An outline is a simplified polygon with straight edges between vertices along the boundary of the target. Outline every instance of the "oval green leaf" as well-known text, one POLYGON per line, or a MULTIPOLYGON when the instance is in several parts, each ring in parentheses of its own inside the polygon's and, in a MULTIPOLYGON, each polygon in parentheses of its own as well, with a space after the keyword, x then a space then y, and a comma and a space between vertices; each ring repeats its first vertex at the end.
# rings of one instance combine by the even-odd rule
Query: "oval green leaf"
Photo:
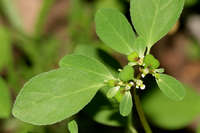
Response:
POLYGON ((165 96, 164 95, 157 87, 155 91, 150 91, 151 95, 146 95, 142 101, 144 111, 147 116, 153 123, 155 125, 162 128, 170 130, 175 130, 182 129, 195 121, 198 116, 199 118, 200 110, 200 96, 197 91, 191 88, 185 86, 186 94, 185 98, 181 101, 174 101, 165 96))
POLYGON ((96 14, 95 20, 96 24, 96 32, 100 39, 107 45, 118 52, 124 54, 128 55, 134 51, 134 49, 133 47, 135 38, 136 38, 131 26, 125 16, 117 10, 115 9, 100 9, 96 14))
POLYGON ((11 99, 10 95, 9 90, 4 80, 0 77, 0 118, 9 118, 10 114, 11 106, 11 99))
POLYGON ((181 13, 184 5, 184 0, 131 0, 131 9, 130 9, 132 21, 136 30, 139 35, 145 39, 146 44, 150 47, 164 36, 173 26, 175 24, 181 13))
POLYGON ((123 116, 128 116, 132 110, 133 105, 132 101, 132 97, 130 91, 126 92, 125 93, 125 94, 122 99, 120 103, 120 114, 123 116))
POLYGON ((118 73, 117 69, 121 67, 120 63, 107 52, 104 50, 99 48, 95 45, 83 44, 79 44, 74 51, 74 54, 82 55, 92 58, 94 58, 99 61, 106 66, 107 69, 115 76, 119 75, 118 74, 118 73))
POLYGON ((105 75, 105 73, 101 73, 104 71, 104 66, 103 68, 97 64, 92 64, 88 62, 86 64, 80 61, 79 59, 79 65, 82 67, 65 67, 38 75, 33 78, 28 82, 26 83, 16 99, 13 110, 13 115, 17 118, 25 122, 37 125, 46 125, 55 123, 72 116, 80 111, 84 106, 88 104, 95 95, 98 90, 104 85, 104 80, 109 80, 109 76, 105 75), (85 65, 91 68, 90 65, 96 66, 95 69, 90 69, 84 69, 85 65))
POLYGON ((109 89, 106 96, 108 97, 106 98, 112 98, 116 95, 120 88, 121 87, 113 87, 109 89))
POLYGON ((158 68, 160 65, 160 63, 153 55, 149 54, 144 57, 144 61, 145 67, 148 67, 154 69, 158 68))
POLYGON ((100 76, 102 76, 108 79, 113 79, 113 77, 111 73, 109 71, 102 63, 97 60, 96 59, 81 55, 69 55, 65 56, 59 63, 59 66, 62 67, 72 67, 77 69, 82 70, 86 72, 91 72, 100 76))
POLYGON ((104 87, 100 89, 100 90, 90 103, 84 109, 85 112, 94 120, 99 123, 108 126, 115 126, 113 127, 125 126, 127 122, 127 119, 120 115, 118 106, 115 105, 118 105, 118 101, 117 101, 114 99, 108 99, 106 96, 106 95, 108 91, 109 87, 104 87))
POLYGON ((147 45, 145 41, 142 37, 137 37, 137 39, 135 41, 134 45, 135 51, 140 55, 138 56, 143 57, 144 56, 147 45))
POLYGON ((75 120, 73 120, 68 123, 68 128, 70 132, 71 133, 78 133, 78 126, 75 120))
POLYGON ((182 100, 183 99, 185 95, 185 91, 184 87, 179 81, 172 77, 168 75, 164 74, 160 74, 159 79, 156 79, 158 85, 162 92, 168 97, 173 100, 178 101, 182 100))

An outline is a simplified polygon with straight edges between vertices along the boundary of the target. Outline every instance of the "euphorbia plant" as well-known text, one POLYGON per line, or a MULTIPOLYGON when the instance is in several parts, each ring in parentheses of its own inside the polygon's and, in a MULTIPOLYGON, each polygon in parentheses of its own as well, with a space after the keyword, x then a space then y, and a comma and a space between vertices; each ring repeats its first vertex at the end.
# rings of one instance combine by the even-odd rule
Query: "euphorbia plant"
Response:
MULTIPOLYGON (((144 116, 140 103, 139 97, 137 91, 146 89, 146 86, 143 81, 146 75, 150 74, 155 77, 157 83, 161 91, 167 96, 173 100, 183 100, 185 93, 184 88, 182 84, 174 78, 168 75, 164 74, 164 69, 159 68, 160 64, 158 60, 154 56, 150 54, 151 47, 169 31, 176 22, 181 13, 184 4, 184 0, 130 0, 130 11, 132 22, 137 33, 137 36, 134 32, 131 25, 123 14, 115 9, 100 9, 96 14, 95 20, 96 24, 96 32, 100 39, 108 46, 118 52, 127 56, 128 64, 119 70, 118 76, 113 76, 105 66, 97 60, 86 56, 74 54, 65 56, 59 63, 60 68, 36 76, 26 83, 17 97, 13 110, 13 115, 22 121, 37 125, 47 125, 55 123, 70 117, 77 113, 89 103, 100 89, 106 86, 108 89, 106 94, 108 98, 118 101, 119 105, 119 111, 122 116, 127 116, 131 117, 131 113, 133 106, 135 106, 145 131, 148 133, 152 132, 144 116)), ((76 128, 76 125, 73 121, 69 130, 73 132, 73 127, 76 128)), ((137 132, 131 125, 129 130, 132 132, 137 132)))

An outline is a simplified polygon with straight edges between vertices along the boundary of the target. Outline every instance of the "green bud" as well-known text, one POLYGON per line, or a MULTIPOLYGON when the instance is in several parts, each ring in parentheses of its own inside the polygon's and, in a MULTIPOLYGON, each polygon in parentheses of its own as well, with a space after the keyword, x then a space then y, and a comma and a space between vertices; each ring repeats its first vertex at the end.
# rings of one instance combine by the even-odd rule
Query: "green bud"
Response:
POLYGON ((160 65, 159 61, 153 56, 153 55, 149 54, 144 57, 144 61, 145 67, 150 67, 148 68, 154 69, 158 68, 160 65))
POLYGON ((136 62, 138 60, 139 56, 136 52, 134 52, 129 55, 128 56, 128 61, 132 62, 136 62))
POLYGON ((119 79, 123 81, 128 81, 133 79, 134 77, 134 71, 133 67, 132 67, 128 65, 127 64, 119 74, 119 79))

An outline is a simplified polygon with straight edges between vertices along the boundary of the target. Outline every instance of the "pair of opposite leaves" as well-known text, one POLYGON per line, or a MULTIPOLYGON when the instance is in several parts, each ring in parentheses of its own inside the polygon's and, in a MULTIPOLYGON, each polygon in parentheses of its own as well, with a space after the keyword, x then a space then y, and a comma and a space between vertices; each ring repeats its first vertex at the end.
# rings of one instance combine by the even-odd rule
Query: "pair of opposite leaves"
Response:
MULTIPOLYGON (((105 67, 105 66, 94 59, 79 55, 70 55, 65 57, 61 60, 59 69, 44 73, 34 77, 24 85, 17 98, 13 110, 13 115, 23 121, 26 122, 37 125, 45 125, 52 124, 72 116, 81 110, 86 105, 89 103, 99 89, 104 86, 104 80, 109 80, 114 78, 105 67)), ((102 9, 97 12, 95 20, 96 22, 96 31, 101 40, 110 47, 119 52, 127 55, 135 51, 142 55, 146 47, 151 48, 153 44, 166 34, 174 24, 178 18, 182 10, 184 4, 184 0, 131 0, 131 16, 136 30, 139 36, 137 39, 131 26, 123 15, 115 9, 102 9)), ((168 96, 176 100, 181 100, 184 96, 184 91, 182 85, 173 78, 164 74, 163 73, 157 81, 162 91, 168 96)))

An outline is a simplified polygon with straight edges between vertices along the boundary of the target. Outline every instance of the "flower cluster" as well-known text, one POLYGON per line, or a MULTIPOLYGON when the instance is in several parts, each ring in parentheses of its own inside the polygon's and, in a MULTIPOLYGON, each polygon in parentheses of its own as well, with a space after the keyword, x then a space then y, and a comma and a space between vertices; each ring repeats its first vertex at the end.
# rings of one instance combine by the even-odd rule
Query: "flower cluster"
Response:
POLYGON ((131 90, 131 88, 135 88, 143 90, 146 88, 145 84, 144 84, 142 79, 145 78, 146 75, 151 74, 156 78, 158 79, 159 77, 159 73, 163 73, 164 71, 164 69, 158 69, 158 68, 160 65, 159 61, 153 56, 150 54, 149 54, 145 56, 139 57, 137 53, 135 52, 128 56, 129 63, 123 69, 119 69, 119 75, 117 79, 110 80, 105 82, 110 88, 107 93, 107 97, 110 98, 116 97, 117 94, 119 94, 123 96, 125 93, 131 90))
POLYGON ((134 86, 134 82, 133 81, 127 82, 125 82, 119 79, 117 79, 113 80, 105 81, 106 85, 107 83, 109 87, 112 87, 108 90, 107 95, 107 97, 110 98, 112 98, 117 95, 118 91, 119 92, 122 94, 127 91, 131 91, 129 90, 134 86))
POLYGON ((139 68, 141 75, 141 77, 144 78, 147 74, 151 74, 155 77, 157 78, 159 77, 159 73, 163 73, 164 71, 164 69, 160 68, 162 69, 158 69, 158 68, 160 65, 159 61, 152 55, 150 54, 145 55, 147 56, 141 56, 141 57, 135 52, 134 52, 128 56, 129 64, 130 65, 134 67, 135 66, 139 66, 140 70, 139 68))

